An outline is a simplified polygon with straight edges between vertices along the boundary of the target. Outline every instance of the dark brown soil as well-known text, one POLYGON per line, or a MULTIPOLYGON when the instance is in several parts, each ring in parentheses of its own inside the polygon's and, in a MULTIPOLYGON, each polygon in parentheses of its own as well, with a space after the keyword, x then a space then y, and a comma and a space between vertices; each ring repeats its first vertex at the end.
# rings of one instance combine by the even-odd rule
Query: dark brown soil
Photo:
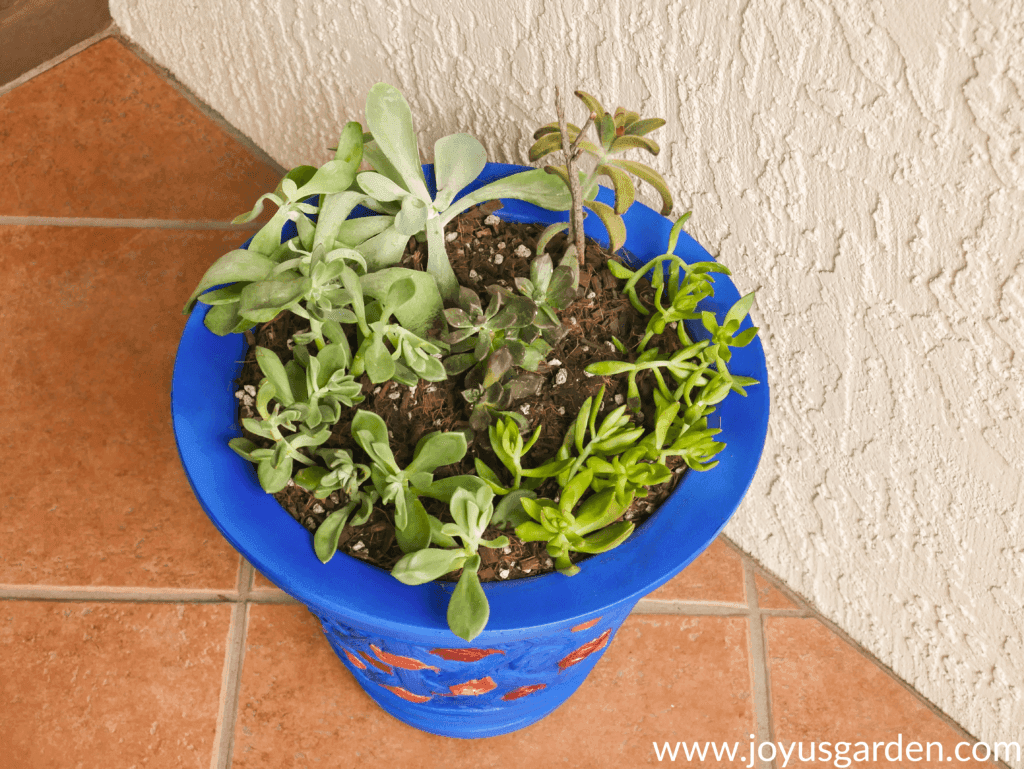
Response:
MULTIPOLYGON (((542 435, 527 457, 528 466, 537 466, 554 456, 584 401, 606 386, 603 407, 606 413, 625 400, 626 378, 587 375, 583 369, 595 361, 626 357, 616 352, 611 340, 614 335, 632 350, 643 335, 647 318, 636 311, 619 291, 619 282, 605 266, 609 254, 589 239, 576 302, 560 313, 567 334, 538 370, 547 380, 540 394, 512 405, 530 421, 530 431, 543 424, 542 435)), ((359 463, 369 461, 350 435, 351 419, 357 409, 372 410, 384 419, 391 437, 391 446, 400 467, 408 464, 417 441, 428 432, 468 429, 471 408, 461 395, 463 374, 444 382, 422 382, 413 389, 391 381, 377 386, 362 378, 364 402, 343 415, 324 448, 348 448, 359 463)), ((528 277, 534 248, 542 227, 486 218, 497 206, 481 206, 462 215, 449 226, 448 252, 458 281, 486 299, 486 286, 496 284, 512 289, 514 277, 528 277)), ((290 359, 289 340, 293 334, 309 329, 307 320, 288 312, 246 334, 250 344, 238 383, 241 417, 256 417, 252 396, 263 376, 255 361, 253 343, 274 350, 282 360, 290 359)), ((554 570, 543 543, 522 543, 513 532, 491 528, 486 538, 507 535, 511 544, 503 550, 480 548, 482 581, 534 576, 554 570)), ((395 540, 390 512, 378 507, 365 525, 344 528, 338 550, 388 570, 403 556, 395 540)), ((344 496, 336 493, 322 501, 294 484, 275 495, 280 504, 312 533, 331 511, 345 504, 344 496)), ((435 477, 474 473, 473 456, 479 456, 507 482, 512 481, 492 452, 486 432, 476 434, 462 463, 439 469, 435 477)), ((685 465, 677 464, 672 481, 651 489, 648 498, 636 500, 623 517, 639 524, 649 516, 674 488, 685 465)), ((412 239, 401 264, 423 270, 426 262, 426 246, 412 239)), ((428 511, 445 521, 451 519, 445 504, 423 499, 428 511)), ((656 340, 663 352, 679 348, 677 336, 666 333, 656 340)), ((654 380, 637 377, 643 403, 649 405, 654 380)), ((558 492, 553 478, 538 489, 538 495, 553 498, 558 492)), ((547 248, 550 255, 562 254, 565 238, 559 235, 547 248)), ((270 446, 270 442, 243 430, 243 434, 259 446, 270 446)), ((647 428, 652 428, 653 414, 644 414, 647 428)))

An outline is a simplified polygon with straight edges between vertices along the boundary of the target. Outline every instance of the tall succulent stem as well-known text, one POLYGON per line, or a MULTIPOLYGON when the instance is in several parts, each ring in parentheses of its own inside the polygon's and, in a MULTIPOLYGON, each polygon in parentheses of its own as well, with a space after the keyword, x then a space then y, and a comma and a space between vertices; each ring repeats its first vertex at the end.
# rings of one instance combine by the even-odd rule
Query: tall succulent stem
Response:
POLYGON ((583 266, 584 262, 583 199, 576 163, 578 152, 575 146, 571 146, 565 118, 563 101, 560 90, 556 85, 555 89, 556 105, 556 111, 561 137, 562 149, 565 157, 571 200, 571 231, 572 239, 575 244, 579 264, 583 266))

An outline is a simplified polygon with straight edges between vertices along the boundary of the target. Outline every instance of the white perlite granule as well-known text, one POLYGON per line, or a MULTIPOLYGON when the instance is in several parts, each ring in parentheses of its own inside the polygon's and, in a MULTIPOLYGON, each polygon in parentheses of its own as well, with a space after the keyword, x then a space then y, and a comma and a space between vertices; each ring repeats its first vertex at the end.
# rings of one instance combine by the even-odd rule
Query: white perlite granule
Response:
POLYGON ((458 236, 458 232, 453 231, 445 234, 445 238, 447 242, 453 242, 458 236))
POLYGON ((513 253, 520 258, 529 258, 531 254, 530 250, 527 246, 520 244, 522 245, 517 246, 513 253))
POLYGON ((496 216, 492 214, 484 218, 483 224, 487 226, 493 226, 497 225, 502 221, 496 216))

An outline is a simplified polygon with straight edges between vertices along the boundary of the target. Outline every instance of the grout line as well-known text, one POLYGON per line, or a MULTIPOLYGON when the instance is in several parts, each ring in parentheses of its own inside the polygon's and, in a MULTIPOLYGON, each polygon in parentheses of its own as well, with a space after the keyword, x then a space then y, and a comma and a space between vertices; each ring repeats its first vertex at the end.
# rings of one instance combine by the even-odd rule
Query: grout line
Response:
POLYGON ((154 588, 103 586, 70 586, 0 585, 0 600, 65 601, 90 601, 156 603, 203 603, 238 602, 242 599, 234 590, 154 588))
POLYGON ((262 222, 238 224, 217 221, 191 220, 147 219, 78 217, 12 216, 0 215, 0 225, 32 226, 75 227, 160 229, 203 230, 247 230, 262 226, 262 222))
MULTIPOLYGON (((746 592, 749 608, 751 665, 752 673, 753 693, 758 743, 773 742, 771 722, 770 680, 762 615, 758 603, 754 569, 749 559, 744 558, 744 571, 746 592)), ((775 769, 776 763, 774 759, 770 761, 759 761, 760 769, 775 769)))
POLYGON ((29 70, 13 80, 0 86, 0 97, 6 94, 52 68, 60 64, 104 39, 116 35, 119 30, 112 21, 108 26, 96 34, 77 43, 58 55, 29 70))
MULTIPOLYGON (((233 761, 234 740, 241 683, 241 673, 244 659, 249 613, 249 606, 244 600, 233 606, 226 649, 219 710, 214 738, 215 747, 211 762, 211 769, 229 769, 233 761)), ((243 560, 239 573, 241 585, 247 563, 243 560)), ((249 566, 248 579, 253 574, 249 566)))
POLYGON ((237 579, 237 589, 240 599, 244 601, 248 600, 253 588, 255 569, 242 555, 239 555, 239 567, 237 579))
POLYGON ((762 616, 785 617, 812 618, 816 616, 812 610, 799 608, 793 609, 765 608, 759 608, 759 611, 762 616))
POLYGON ((244 147, 259 161, 270 167, 280 176, 284 176, 287 170, 275 160, 249 137, 228 121, 218 112, 199 98, 164 66, 159 63, 146 51, 139 46, 115 26, 113 33, 119 42, 150 67, 153 72, 170 86, 194 107, 211 120, 222 130, 244 147))
POLYGON ((243 599, 240 595, 231 591, 201 590, 148 590, 139 588, 73 587, 0 586, 0 601, 70 602, 145 603, 198 604, 228 603, 232 604, 243 603, 263 605, 300 604, 298 600, 279 590, 255 590, 243 599))
POLYGON ((641 599, 630 613, 634 614, 653 615, 659 614, 670 615, 714 616, 746 616, 750 613, 748 607, 740 604, 715 603, 707 602, 664 601, 649 599, 641 599))

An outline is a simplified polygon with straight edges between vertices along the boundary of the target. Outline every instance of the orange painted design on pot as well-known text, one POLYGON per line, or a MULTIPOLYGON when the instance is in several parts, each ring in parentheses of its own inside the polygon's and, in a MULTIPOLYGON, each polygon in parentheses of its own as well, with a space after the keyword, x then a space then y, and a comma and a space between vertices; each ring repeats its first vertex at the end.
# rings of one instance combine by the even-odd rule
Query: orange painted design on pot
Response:
POLYGON ((477 649, 469 648, 465 649, 445 648, 435 648, 430 653, 449 661, 474 662, 493 654, 505 654, 505 652, 497 649, 477 649))
POLYGON ((364 652, 360 651, 359 654, 368 662, 376 668, 387 674, 393 674, 393 670, 388 666, 370 656, 364 652))
POLYGON ((496 688, 495 682, 489 677, 472 680, 461 684, 453 685, 449 687, 452 694, 460 696, 476 696, 490 692, 496 688))
POLYGON ((607 643, 611 633, 610 628, 597 638, 580 647, 575 651, 568 655, 559 662, 559 672, 563 671, 569 667, 582 661, 587 657, 603 648, 607 643))
POLYGON ((546 688, 546 684, 540 683, 536 684, 520 687, 509 692, 502 696, 502 700, 508 701, 515 700, 533 693, 534 692, 546 688))
POLYGON ((347 658, 353 665, 359 669, 364 670, 366 669, 366 665, 357 657, 353 654, 349 650, 345 649, 345 653, 347 658))
POLYGON ((592 628, 603 618, 599 617, 592 620, 576 626, 572 628, 572 632, 578 632, 586 630, 592 628))
POLYGON ((375 655, 383 662, 396 668, 415 671, 420 670, 431 670, 435 672, 440 672, 438 668, 421 662, 413 658, 393 654, 383 651, 375 645, 371 644, 371 648, 375 655))
POLYGON ((381 684, 382 686, 401 698, 414 703, 423 703, 429 701, 432 697, 415 694, 405 689, 400 687, 381 684))

